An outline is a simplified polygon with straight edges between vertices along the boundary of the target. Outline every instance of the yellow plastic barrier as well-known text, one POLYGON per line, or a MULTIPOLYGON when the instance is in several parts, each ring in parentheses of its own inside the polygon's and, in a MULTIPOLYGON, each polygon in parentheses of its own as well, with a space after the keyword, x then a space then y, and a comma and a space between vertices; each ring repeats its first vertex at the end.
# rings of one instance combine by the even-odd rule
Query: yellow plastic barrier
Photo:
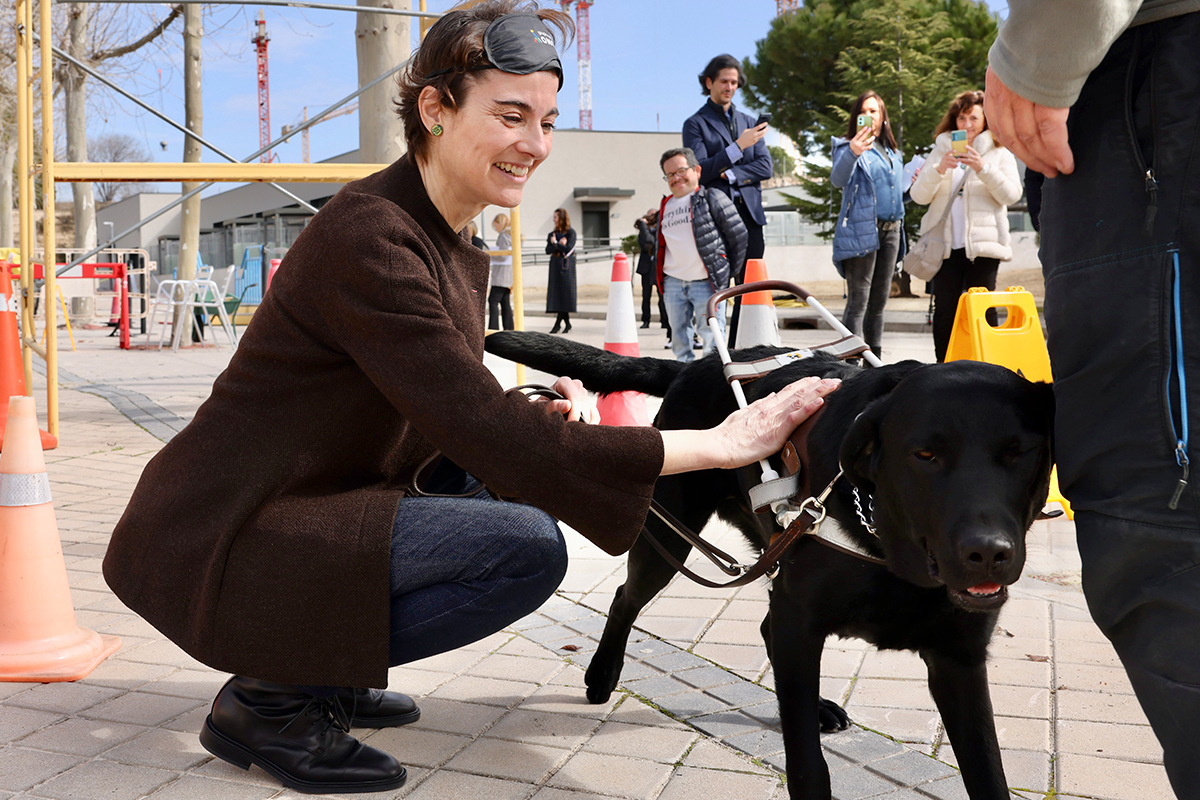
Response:
MULTIPOLYGON (((1033 296, 1021 286, 1012 286, 1001 292, 993 292, 981 287, 973 287, 960 296, 945 361, 974 360, 1005 366, 1032 381, 1053 382, 1053 377, 1047 349, 1033 296), (995 328, 987 322, 985 313, 993 308, 1007 312, 1004 321, 995 328)), ((1050 493, 1046 501, 1060 504, 1069 519, 1074 519, 1073 510, 1059 488, 1056 467, 1051 475, 1050 493)))

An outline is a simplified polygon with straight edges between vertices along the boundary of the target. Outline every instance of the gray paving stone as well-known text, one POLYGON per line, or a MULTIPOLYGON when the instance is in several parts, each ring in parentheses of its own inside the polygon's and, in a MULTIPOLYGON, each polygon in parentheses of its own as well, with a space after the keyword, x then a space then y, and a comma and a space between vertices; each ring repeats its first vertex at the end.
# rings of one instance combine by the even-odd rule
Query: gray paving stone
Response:
POLYGON ((779 727, 780 723, 778 703, 776 698, 773 697, 770 701, 756 705, 741 708, 741 712, 761 722, 768 727, 779 727))
POLYGON ((657 639, 646 638, 639 641, 631 641, 627 644, 625 652, 630 659, 646 659, 674 652, 679 652, 679 648, 657 639))
POLYGON ((661 674, 660 673, 641 662, 635 661, 626 661, 623 665, 621 673, 621 682, 631 681, 654 676, 661 674))
POLYGON ((739 680, 739 682, 727 685, 720 685, 706 689, 707 693, 735 707, 754 706, 775 700, 775 693, 756 684, 739 680))
POLYGON ((21 740, 21 746, 61 753, 92 757, 99 754, 145 732, 148 728, 108 721, 79 718, 69 718, 35 732, 21 740))
POLYGON ((186 770, 211 758, 207 751, 201 746, 196 734, 160 729, 152 729, 138 738, 114 748, 105 754, 106 759, 122 763, 138 765, 176 771, 186 770))
POLYGON ((38 795, 57 800, 137 800, 176 777, 175 773, 143 767, 125 765, 99 759, 78 766, 48 781, 37 789, 38 795))
POLYGON ((715 666, 707 665, 702 667, 671 673, 680 680, 696 688, 703 689, 734 683, 742 683, 743 679, 737 675, 715 666))
POLYGON ((871 762, 867 765, 868 769, 903 785, 914 786, 946 778, 959 773, 953 768, 921 753, 910 751, 895 756, 871 762))
POLYGON ((569 639, 558 641, 554 641, 543 646, 551 649, 558 654, 565 656, 572 656, 579 653, 591 652, 596 650, 598 643, 592 639, 580 636, 575 636, 569 639), (568 646, 576 648, 574 651, 563 649, 568 646))
POLYGON ((559 641, 574 638, 579 634, 559 624, 557 624, 535 628, 524 631, 519 634, 532 641, 543 644, 549 642, 559 641))
POLYGON ((83 710, 122 694, 122 690, 75 682, 57 682, 38 685, 32 689, 14 696, 6 701, 6 705, 70 714, 83 710))
POLYGON ((0 704, 0 745, 6 744, 47 726, 63 718, 62 714, 32 709, 25 709, 5 704, 0 704))
POLYGON ((823 736, 822 744, 825 748, 841 755, 854 762, 862 764, 897 755, 907 751, 903 746, 881 735, 853 727, 849 730, 823 736))
POLYGON ((942 780, 920 786, 917 790, 919 795, 935 798, 939 800, 970 800, 961 777, 956 775, 942 780))
POLYGON ((761 723, 743 714, 732 711, 723 711, 690 719, 688 723, 708 735, 718 738, 724 738, 764 729, 761 723))
POLYGON ((278 795, 278 788, 218 780, 192 775, 183 775, 179 779, 164 786, 151 795, 149 800, 264 800, 278 795))
POLYGON ((508 630, 519 632, 554 624, 554 621, 535 613, 527 616, 509 625, 508 630))
POLYGON ((563 602, 558 604, 548 604, 539 609, 539 613, 554 620, 561 622, 595 616, 596 612, 572 602, 563 602))
POLYGON ((678 718, 685 719, 706 714, 710 714, 727 708, 725 704, 700 692, 693 692, 656 698, 653 701, 664 710, 678 718))
POLYGON ((656 674, 651 677, 629 681, 624 681, 622 685, 626 689, 648 699, 653 699, 693 691, 692 688, 670 676, 656 674))
POLYGON ((82 759, 78 756, 56 753, 52 753, 10 746, 0 749, 0 789, 8 791, 22 791, 42 782, 78 764, 82 759))
POLYGON ((895 784, 858 766, 853 766, 849 768, 832 772, 830 778, 832 794, 840 800, 857 800, 885 795, 896 791, 899 787, 895 784))
POLYGON ((607 621, 606 617, 598 615, 574 620, 564 621, 565 626, 580 633, 586 634, 603 631, 607 621))
POLYGON ((782 734, 776 731, 764 729, 760 729, 749 733, 724 738, 724 743, 750 755, 758 757, 782 752, 784 748, 784 742, 782 734))
POLYGON ((129 723, 154 726, 198 707, 202 704, 193 699, 138 692, 132 692, 88 709, 85 715, 90 718, 103 719, 129 723))
POLYGON ((664 654, 645 659, 645 663, 658 670, 669 673, 675 673, 707 667, 713 667, 712 663, 698 656, 683 650, 675 650, 664 654))

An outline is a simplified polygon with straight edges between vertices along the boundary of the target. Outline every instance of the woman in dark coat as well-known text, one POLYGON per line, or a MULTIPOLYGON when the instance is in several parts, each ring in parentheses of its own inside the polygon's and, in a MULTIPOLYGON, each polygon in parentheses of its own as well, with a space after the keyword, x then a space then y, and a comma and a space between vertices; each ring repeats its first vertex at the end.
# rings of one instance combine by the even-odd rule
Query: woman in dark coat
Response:
MULTIPOLYGON (((657 274, 656 261, 658 209, 650 209, 646 215, 634 222, 638 232, 638 240, 640 253, 636 271, 641 277, 642 292, 641 325, 643 329, 650 327, 652 294, 657 287, 656 278, 657 274)), ((670 327, 662 294, 659 292, 658 305, 661 327, 667 330, 667 341, 671 340, 670 327)))
POLYGON ((546 252, 550 257, 546 313, 557 313, 557 318, 549 333, 569 333, 571 329, 569 314, 576 311, 576 261, 575 257, 576 233, 571 227, 568 212, 562 208, 554 210, 554 230, 548 235, 546 252))
POLYGON ((403 726, 421 716, 412 698, 385 688, 390 666, 422 659, 486 637, 541 606, 566 572, 567 551, 556 517, 613 555, 628 550, 641 531, 658 474, 747 464, 777 451, 834 386, 809 380, 733 414, 714 429, 686 431, 584 424, 597 416, 581 384, 561 377, 554 386, 564 398, 542 403, 505 391, 482 362, 489 258, 469 243, 467 224, 488 206, 519 206, 527 179, 550 153, 562 71, 549 23, 566 35, 570 18, 530 2, 487 0, 467 10, 450 11, 431 28, 398 83, 408 152, 388 168, 342 187, 295 240, 228 366, 191 422, 149 462, 109 544, 103 566, 105 580, 125 604, 203 664, 234 674, 218 693, 199 733, 206 750, 243 769, 256 764, 288 787, 311 794, 380 791, 401 787, 407 772, 393 755, 355 739, 351 728, 403 726), (412 486, 421 465, 440 451, 446 458, 421 482, 425 497, 412 486), (525 503, 459 496, 482 485, 525 503), (220 461, 224 468, 198 481, 195 466, 220 461))

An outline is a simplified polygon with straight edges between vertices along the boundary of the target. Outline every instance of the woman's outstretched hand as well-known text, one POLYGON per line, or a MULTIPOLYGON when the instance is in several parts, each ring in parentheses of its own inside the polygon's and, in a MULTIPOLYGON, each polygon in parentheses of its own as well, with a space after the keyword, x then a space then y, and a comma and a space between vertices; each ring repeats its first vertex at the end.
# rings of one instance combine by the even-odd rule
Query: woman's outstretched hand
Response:
POLYGON ((839 388, 840 380, 806 377, 733 413, 717 426, 708 430, 662 430, 665 454, 662 475, 712 468, 731 469, 749 464, 774 454, 781 450, 795 428, 820 408, 824 397, 839 388))

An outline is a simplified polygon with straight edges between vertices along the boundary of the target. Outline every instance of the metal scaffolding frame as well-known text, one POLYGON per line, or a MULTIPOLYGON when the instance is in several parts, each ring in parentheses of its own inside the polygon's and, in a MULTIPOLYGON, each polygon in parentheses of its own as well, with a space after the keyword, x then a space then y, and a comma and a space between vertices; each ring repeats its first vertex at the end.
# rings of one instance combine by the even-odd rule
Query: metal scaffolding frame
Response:
MULTIPOLYGON (((253 162, 258 156, 307 129, 407 65, 406 60, 240 161, 109 81, 51 44, 51 8, 54 3, 82 2, 95 4, 113 2, 159 4, 162 0, 41 0, 35 33, 33 0, 15 0, 17 89, 19 246, 22 267, 36 263, 34 178, 41 174, 44 215, 42 256, 47 298, 56 296, 56 278, 218 182, 267 182, 308 210, 317 211, 277 182, 343 183, 361 178, 385 168, 386 164, 288 164, 253 162), (52 58, 65 60, 232 163, 172 163, 56 162, 54 155, 52 58), (198 182, 204 183, 100 245, 57 268, 55 236, 55 183, 99 181, 198 182), (42 131, 40 161, 34 155, 34 84, 40 88, 42 131), (35 43, 39 54, 37 71, 34 67, 35 43)), ((44 348, 34 337, 34 268, 22 269, 20 278, 22 358, 28 395, 32 395, 34 353, 43 358, 46 366, 48 432, 59 436, 57 335, 47 336, 44 348)), ((422 39, 427 28, 442 14, 426 11, 426 0, 420 0, 420 11, 287 0, 173 0, 181 3, 219 5, 264 5, 389 14, 420 18, 422 39)), ((524 329, 521 268, 519 207, 511 210, 514 280, 514 313, 517 329, 524 329)), ((46 330, 57 332, 57 311, 53 302, 45 303, 46 330)))

